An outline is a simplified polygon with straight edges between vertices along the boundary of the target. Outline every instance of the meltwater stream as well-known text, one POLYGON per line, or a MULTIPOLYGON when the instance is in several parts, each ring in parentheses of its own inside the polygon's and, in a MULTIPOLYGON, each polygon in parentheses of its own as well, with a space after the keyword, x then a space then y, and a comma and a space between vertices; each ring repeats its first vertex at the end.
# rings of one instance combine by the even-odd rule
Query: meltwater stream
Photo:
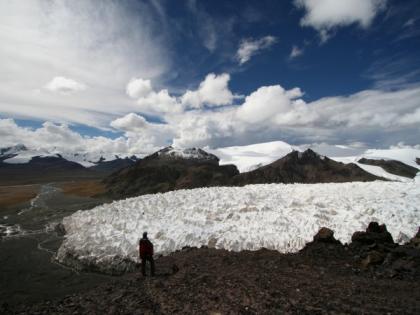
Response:
POLYGON ((18 209, 0 209, 0 304, 16 305, 22 303, 32 303, 43 300, 67 295, 84 288, 89 288, 109 279, 109 277, 94 274, 78 273, 55 263, 51 259, 62 242, 62 236, 58 235, 54 229, 57 223, 61 221, 63 217, 67 216, 80 209, 88 209, 98 205, 102 201, 90 198, 64 195, 54 183, 42 185, 38 195, 29 202, 25 207, 18 209))

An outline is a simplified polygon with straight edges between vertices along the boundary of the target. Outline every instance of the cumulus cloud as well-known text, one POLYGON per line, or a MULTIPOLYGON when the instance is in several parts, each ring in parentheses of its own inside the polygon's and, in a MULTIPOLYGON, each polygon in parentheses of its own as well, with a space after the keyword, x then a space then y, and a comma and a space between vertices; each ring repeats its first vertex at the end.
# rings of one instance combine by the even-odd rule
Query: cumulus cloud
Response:
POLYGON ((52 92, 57 92, 63 94, 71 94, 77 92, 82 91, 86 89, 86 85, 83 84, 71 79, 60 76, 56 76, 58 77, 55 77, 49 82, 45 85, 45 89, 46 89, 52 92))
POLYGON ((418 143, 419 129, 418 130, 420 104, 418 100, 420 96, 420 87, 393 91, 368 90, 343 97, 328 97, 309 103, 305 102, 302 98, 303 92, 298 88, 287 90, 279 85, 261 87, 247 96, 241 105, 223 108, 215 112, 194 111, 168 122, 175 127, 176 135, 174 142, 182 146, 204 146, 219 147, 224 145, 245 144, 274 140, 284 140, 295 144, 317 142, 340 143, 346 144, 357 142, 363 142, 382 146, 392 144, 405 139, 412 143, 418 143))
POLYGON ((292 49, 289 56, 290 59, 293 59, 302 55, 303 55, 304 51, 304 50, 299 48, 299 47, 294 45, 292 48, 292 49))
POLYGON ((110 124, 113 128, 118 129, 124 131, 135 131, 142 130, 146 128, 148 123, 144 117, 136 114, 134 113, 130 113, 120 118, 113 120, 110 124))
POLYGON ((230 90, 228 86, 230 75, 226 73, 218 75, 210 73, 204 79, 196 90, 187 90, 184 94, 179 97, 170 94, 166 88, 158 91, 154 90, 151 81, 140 78, 130 80, 127 85, 126 92, 129 96, 136 99, 136 111, 148 114, 162 115, 164 119, 168 115, 178 114, 189 109, 205 109, 205 107, 218 107, 232 104, 233 99, 241 97, 233 94, 230 90))
POLYGON ((193 108, 200 108, 206 105, 211 106, 217 106, 230 105, 234 97, 234 96, 228 87, 228 83, 230 79, 230 75, 225 73, 218 75, 211 73, 206 76, 205 80, 201 82, 198 89, 194 91, 187 90, 181 99, 182 104, 186 107, 193 108))
POLYGON ((268 86, 262 87, 245 98, 245 102, 241 105, 237 111, 237 115, 240 120, 250 123, 263 123, 274 118, 274 116, 288 112, 293 105, 293 98, 299 97, 301 94, 299 89, 295 89, 287 91, 279 85, 272 86, 268 86))
POLYGON ((142 97, 147 97, 152 91, 152 87, 151 82, 150 80, 146 80, 139 78, 132 78, 127 85, 126 90, 127 95, 134 99, 142 97))
POLYGON ((248 39, 242 40, 238 49, 236 56, 238 61, 241 65, 249 61, 251 58, 253 56, 260 52, 261 50, 266 49, 273 45, 273 44, 277 42, 276 38, 272 36, 266 36, 256 40, 248 39))
POLYGON ((300 22, 302 26, 307 26, 315 28, 319 33, 322 41, 326 41, 330 35, 330 31, 338 27, 347 26, 353 24, 357 24, 363 28, 367 28, 372 22, 374 18, 379 12, 385 8, 386 0, 342 0, 338 1, 334 0, 295 0, 294 5, 305 10, 305 14, 300 22))

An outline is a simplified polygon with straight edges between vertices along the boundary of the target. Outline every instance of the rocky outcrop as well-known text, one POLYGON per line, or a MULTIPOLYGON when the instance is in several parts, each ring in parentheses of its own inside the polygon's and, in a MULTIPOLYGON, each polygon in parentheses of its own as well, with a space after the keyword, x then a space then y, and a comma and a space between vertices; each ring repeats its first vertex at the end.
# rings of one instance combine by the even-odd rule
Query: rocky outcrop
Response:
POLYGON ((391 235, 387 230, 385 225, 380 225, 375 222, 371 222, 365 232, 355 232, 352 237, 352 242, 349 247, 355 255, 356 260, 359 262, 362 269, 374 271, 375 276, 395 278, 408 278, 415 279, 420 277, 420 248, 418 245, 420 241, 419 232, 406 244, 400 245, 394 242, 391 235))
POLYGON ((368 165, 378 166, 382 168, 387 172, 395 175, 400 176, 411 178, 414 178, 419 171, 419 169, 408 165, 403 163, 399 161, 394 160, 372 159, 363 158, 359 160, 357 162, 368 165))
POLYGON ((331 229, 324 227, 322 227, 319 231, 314 237, 313 241, 316 242, 335 243, 339 242, 334 238, 334 231, 331 230, 331 229))
POLYGON ((355 232, 352 237, 352 242, 353 246, 362 246, 367 245, 365 246, 378 245, 383 245, 383 246, 387 245, 394 246, 394 241, 391 234, 387 230, 385 225, 380 225, 376 222, 371 222, 367 227, 366 231, 355 232))

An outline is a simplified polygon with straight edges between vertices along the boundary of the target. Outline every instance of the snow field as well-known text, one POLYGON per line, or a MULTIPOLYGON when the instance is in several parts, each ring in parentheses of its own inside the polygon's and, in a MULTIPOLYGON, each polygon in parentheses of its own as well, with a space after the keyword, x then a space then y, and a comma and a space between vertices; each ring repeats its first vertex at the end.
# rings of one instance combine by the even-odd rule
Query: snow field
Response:
POLYGON ((246 250, 256 250, 263 247, 284 252, 296 252, 312 239, 321 226, 329 227, 335 231, 335 237, 343 242, 350 242, 353 232, 365 229, 370 220, 385 223, 396 241, 404 241, 413 236, 420 223, 420 181, 402 182, 378 182, 365 183, 358 182, 338 184, 281 184, 251 185, 243 187, 218 187, 176 191, 163 194, 146 195, 102 205, 88 211, 79 211, 62 220, 67 233, 66 238, 59 250, 57 256, 58 260, 64 263, 67 252, 81 260, 97 263, 111 261, 115 256, 126 257, 137 261, 137 243, 143 232, 147 231, 155 247, 155 254, 167 254, 186 246, 195 246, 199 247, 203 245, 235 251, 246 250))

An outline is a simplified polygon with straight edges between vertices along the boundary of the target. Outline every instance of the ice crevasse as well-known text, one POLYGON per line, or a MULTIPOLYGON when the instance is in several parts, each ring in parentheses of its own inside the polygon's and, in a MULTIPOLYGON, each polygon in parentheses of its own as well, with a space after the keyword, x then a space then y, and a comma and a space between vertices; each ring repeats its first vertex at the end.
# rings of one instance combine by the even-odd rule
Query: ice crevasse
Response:
POLYGON ((145 195, 102 205, 87 211, 79 211, 62 220, 67 234, 58 252, 57 258, 63 260, 68 253, 91 262, 105 262, 117 256, 137 260, 137 243, 143 232, 147 231, 155 247, 156 254, 167 254, 186 246, 207 246, 235 251, 246 250, 256 250, 263 247, 284 252, 294 252, 300 250, 307 242, 311 240, 320 227, 329 227, 335 231, 335 237, 344 243, 349 242, 354 231, 365 229, 370 220, 385 223, 396 241, 401 242, 414 235, 420 223, 420 182, 418 178, 409 182, 359 182, 335 184, 274 184, 252 185, 241 187, 217 187, 175 191, 162 194, 145 195))

